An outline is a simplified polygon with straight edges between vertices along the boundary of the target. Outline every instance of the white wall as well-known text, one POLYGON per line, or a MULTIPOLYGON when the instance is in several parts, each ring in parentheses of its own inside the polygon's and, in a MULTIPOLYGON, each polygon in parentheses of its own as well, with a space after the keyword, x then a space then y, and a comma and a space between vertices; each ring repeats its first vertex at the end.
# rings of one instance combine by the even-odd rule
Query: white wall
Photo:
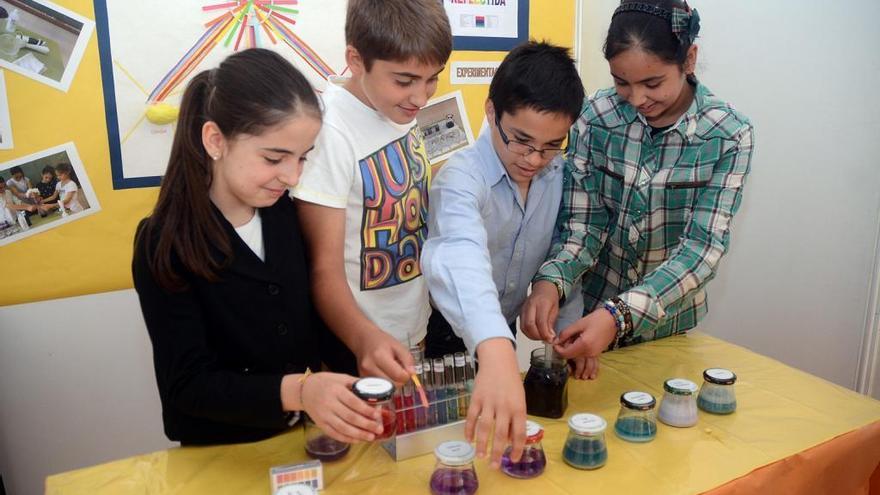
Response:
POLYGON ((10 495, 38 494, 43 492, 43 480, 47 475, 172 446, 163 435, 158 394, 152 368, 150 344, 134 290, 116 292, 0 308, 0 473, 10 495))
MULTIPOLYGON (((880 15, 880 1, 858 0, 833 4, 823 0, 740 0, 736 1, 692 0, 702 17, 698 76, 709 88, 750 117, 756 127, 756 151, 741 210, 734 221, 732 243, 716 280, 709 285, 710 312, 701 329, 848 387, 854 388, 861 340, 864 332, 880 210, 880 159, 875 151, 880 132, 880 33, 875 24, 880 15)), ((588 90, 611 85, 608 69, 600 51, 616 0, 582 0, 584 29, 581 68, 588 90)))

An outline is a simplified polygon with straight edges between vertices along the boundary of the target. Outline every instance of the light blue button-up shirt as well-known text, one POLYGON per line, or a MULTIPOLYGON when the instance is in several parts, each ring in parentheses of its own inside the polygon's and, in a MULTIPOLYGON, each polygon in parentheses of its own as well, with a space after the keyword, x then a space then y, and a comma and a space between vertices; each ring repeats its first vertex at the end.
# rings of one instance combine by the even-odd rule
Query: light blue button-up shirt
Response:
POLYGON ((511 180, 493 147, 490 129, 485 129, 473 145, 454 154, 434 178, 430 190, 430 205, 428 239, 424 246, 421 262, 435 308, 440 310, 456 334, 464 340, 469 352, 475 353, 478 344, 489 338, 502 337, 513 340, 508 324, 514 322, 526 297, 531 280, 546 257, 551 245, 562 193, 562 159, 557 157, 533 178, 525 203, 515 183, 511 180))

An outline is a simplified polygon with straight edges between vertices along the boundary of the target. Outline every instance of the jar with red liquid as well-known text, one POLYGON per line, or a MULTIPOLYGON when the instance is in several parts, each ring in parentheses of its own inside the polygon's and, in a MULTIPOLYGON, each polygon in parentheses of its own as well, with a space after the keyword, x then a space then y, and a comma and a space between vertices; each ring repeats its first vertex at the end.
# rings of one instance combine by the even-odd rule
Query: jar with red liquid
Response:
POLYGON ((396 411, 392 398, 394 391, 394 386, 392 382, 383 378, 371 377, 359 379, 352 385, 352 389, 355 395, 381 411, 383 431, 381 434, 376 436, 376 440, 385 440, 395 435, 397 427, 396 411))

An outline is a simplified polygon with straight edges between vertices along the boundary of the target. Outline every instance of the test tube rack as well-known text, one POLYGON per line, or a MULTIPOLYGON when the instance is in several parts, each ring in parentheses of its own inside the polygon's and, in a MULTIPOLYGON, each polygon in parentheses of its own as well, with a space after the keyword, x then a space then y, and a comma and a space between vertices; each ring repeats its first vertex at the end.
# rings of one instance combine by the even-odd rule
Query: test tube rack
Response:
MULTIPOLYGON (((447 417, 445 422, 435 420, 435 424, 410 430, 406 428, 398 428, 399 433, 382 443, 382 446, 392 459, 400 461, 427 454, 432 453, 437 445, 445 441, 465 439, 465 421, 463 415, 456 414, 455 419, 447 417)), ((404 408, 397 411, 398 419, 411 417, 420 418, 432 409, 436 411, 444 407, 449 412, 453 401, 457 409, 460 400, 465 400, 469 405, 470 393, 462 393, 450 398, 434 401, 429 404, 430 409, 426 409, 418 400, 414 406, 404 408)))

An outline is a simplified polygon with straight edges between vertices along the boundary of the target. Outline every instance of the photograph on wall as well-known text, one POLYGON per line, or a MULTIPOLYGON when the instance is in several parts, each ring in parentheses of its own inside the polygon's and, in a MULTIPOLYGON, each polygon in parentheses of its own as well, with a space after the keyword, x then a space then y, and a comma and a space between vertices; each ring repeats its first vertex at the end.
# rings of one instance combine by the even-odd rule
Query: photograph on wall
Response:
POLYGON ((48 1, 40 0, 0 0, 0 66, 60 90, 67 91, 77 70, 88 42, 94 29, 94 22, 48 1))
POLYGON ((431 100, 418 114, 417 121, 422 134, 430 164, 435 165, 447 159, 452 153, 473 143, 474 139, 467 116, 461 91, 456 91, 431 100))
POLYGON ((8 98, 5 81, 5 73, 0 70, 0 150, 12 149, 14 146, 12 129, 8 102, 8 98))
POLYGON ((189 80, 202 71, 214 68, 226 57, 238 51, 253 47, 274 49, 300 70, 318 91, 322 91, 331 78, 346 75, 344 26, 347 0, 157 0, 143 1, 121 0, 94 0, 114 189, 158 186, 166 168, 182 94, 189 80))
POLYGON ((0 241, 1 246, 85 217, 100 211, 100 206, 74 144, 70 142, 47 150, 0 164, 0 241))
POLYGON ((529 0, 442 0, 451 25, 455 50, 493 51, 507 51, 529 39, 529 0))

